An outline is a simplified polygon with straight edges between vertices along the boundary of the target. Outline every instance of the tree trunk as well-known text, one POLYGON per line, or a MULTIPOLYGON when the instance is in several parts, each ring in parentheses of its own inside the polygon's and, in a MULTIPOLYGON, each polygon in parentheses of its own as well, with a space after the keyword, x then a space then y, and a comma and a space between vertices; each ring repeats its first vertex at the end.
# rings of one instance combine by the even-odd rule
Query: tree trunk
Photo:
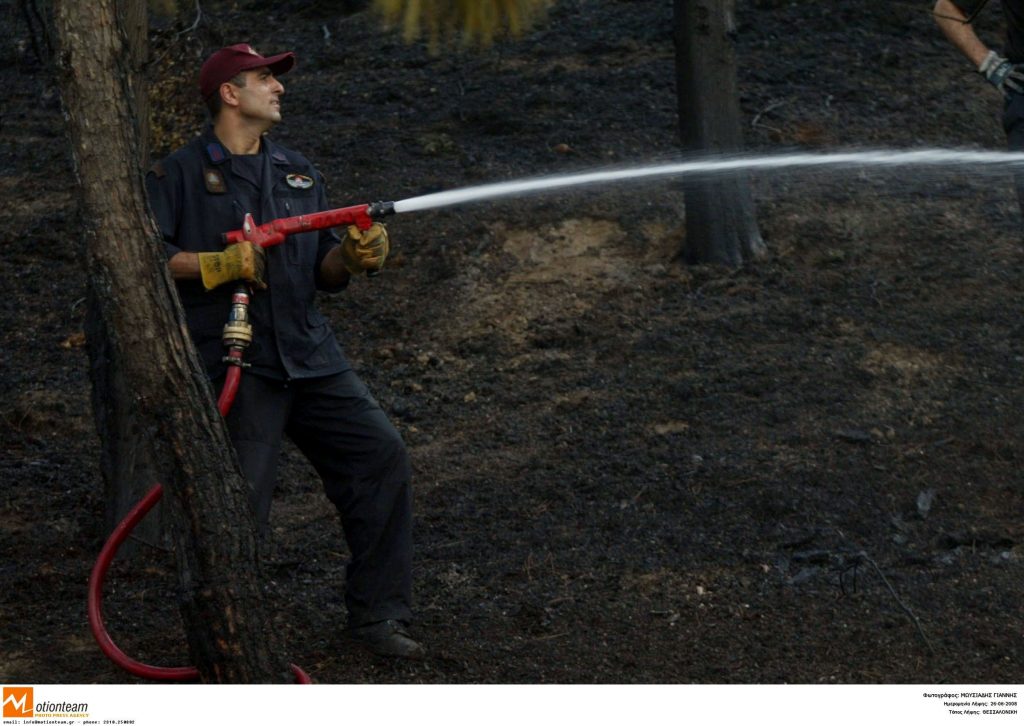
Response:
POLYGON ((269 682, 289 680, 288 666, 275 647, 275 637, 262 603, 256 559, 256 527, 246 499, 247 488, 203 369, 189 339, 183 315, 145 199, 139 160, 138 137, 124 30, 119 25, 114 0, 62 0, 55 5, 60 83, 75 161, 86 227, 83 232, 87 273, 100 297, 98 308, 136 410, 136 419, 154 445, 156 467, 166 475, 163 481, 182 593, 182 609, 192 659, 204 680, 218 682, 269 682))
MULTIPOLYGON (((112 344, 113 335, 106 326, 102 309, 103 297, 91 278, 88 282, 87 309, 85 328, 90 368, 93 416, 100 447, 100 467, 104 483, 105 531, 110 533, 161 477, 155 466, 156 455, 153 441, 147 434, 145 423, 140 419, 133 391, 128 387, 119 352, 112 344)), ((134 529, 130 540, 121 547, 120 554, 123 558, 134 554, 133 539, 158 548, 167 545, 166 507, 160 502, 134 529)))
POLYGON ((146 0, 117 0, 116 5, 119 22, 125 31, 126 41, 126 57, 129 69, 128 80, 135 106, 134 110, 138 125, 138 138, 140 154, 139 163, 143 169, 148 168, 149 134, 150 120, 146 66, 148 59, 148 21, 146 0))
POLYGON ((45 65, 50 63, 53 51, 51 29, 46 20, 49 8, 38 0, 18 0, 19 10, 28 29, 29 39, 35 56, 38 62, 45 65))
MULTIPOLYGON (((735 0, 674 0, 677 87, 682 145, 685 149, 706 152, 736 152, 743 147, 737 85, 737 64, 734 41, 735 29, 735 0)), ((685 189, 686 231, 685 260, 690 263, 715 263, 736 267, 765 254, 765 247, 757 226, 752 191, 746 174, 713 179, 700 179, 688 182, 685 189)))
MULTIPOLYGON (((88 283, 87 311, 85 329, 88 345, 94 421, 101 444, 100 465, 104 483, 105 522, 109 533, 148 491, 159 477, 154 465, 154 447, 138 419, 131 391, 127 389, 118 350, 110 344, 111 333, 107 330, 100 307, 103 297, 90 276, 88 283)), ((139 128, 140 165, 145 169, 148 144, 148 97, 145 76, 145 67, 148 45, 148 25, 145 0, 116 0, 117 17, 127 36, 126 56, 128 81, 135 104, 133 112, 139 128)), ((153 546, 165 546, 167 538, 165 507, 160 503, 133 531, 132 539, 153 546)), ((134 549, 131 540, 121 548, 122 557, 133 554, 134 549)))

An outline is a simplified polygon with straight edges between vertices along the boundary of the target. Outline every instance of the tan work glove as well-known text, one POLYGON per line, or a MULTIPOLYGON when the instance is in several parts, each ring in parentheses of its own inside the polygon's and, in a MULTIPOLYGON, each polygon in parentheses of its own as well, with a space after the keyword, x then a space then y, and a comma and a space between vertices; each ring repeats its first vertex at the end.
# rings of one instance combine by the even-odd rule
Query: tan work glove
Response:
POLYGON ((265 274, 266 266, 264 249, 250 242, 244 240, 230 245, 223 252, 198 254, 202 282, 207 290, 211 290, 225 283, 237 280, 246 280, 260 289, 266 289, 265 274))
POLYGON ((347 232, 341 244, 341 258, 346 269, 353 275, 365 272, 377 272, 383 268, 389 251, 389 238, 385 226, 380 223, 375 223, 365 231, 359 230, 358 226, 352 225, 347 228, 347 232))

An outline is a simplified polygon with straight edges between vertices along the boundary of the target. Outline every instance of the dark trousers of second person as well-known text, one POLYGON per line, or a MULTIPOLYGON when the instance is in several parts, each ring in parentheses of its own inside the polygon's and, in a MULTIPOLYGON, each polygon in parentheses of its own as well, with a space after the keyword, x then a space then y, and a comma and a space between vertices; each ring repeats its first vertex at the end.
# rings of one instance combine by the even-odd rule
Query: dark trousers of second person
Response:
POLYGON ((411 473, 407 451, 400 435, 353 370, 315 379, 279 381, 249 373, 242 376, 237 396, 226 421, 243 470, 251 486, 251 502, 260 528, 265 529, 269 517, 282 436, 287 435, 312 464, 323 481, 325 493, 339 511, 351 558, 346 570, 345 602, 349 613, 349 628, 389 619, 411 621, 411 473))
MULTIPOLYGON (((1008 150, 1016 152, 1024 152, 1024 94, 1011 92, 1005 102, 1002 121, 1008 144, 1008 150)), ((1019 205, 1022 215, 1024 215, 1024 172, 1014 174, 1014 178, 1019 205)))

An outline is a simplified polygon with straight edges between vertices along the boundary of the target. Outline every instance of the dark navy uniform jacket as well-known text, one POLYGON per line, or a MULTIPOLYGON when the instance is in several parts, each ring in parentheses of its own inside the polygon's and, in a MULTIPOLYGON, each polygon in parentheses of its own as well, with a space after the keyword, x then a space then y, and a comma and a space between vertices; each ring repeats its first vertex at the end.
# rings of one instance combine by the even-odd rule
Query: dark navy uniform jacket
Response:
MULTIPOLYGON (((235 161, 208 126, 205 133, 154 166, 146 180, 150 205, 166 244, 168 258, 179 252, 222 252, 222 233, 241 228, 245 212, 250 212, 258 225, 277 219, 328 209, 322 176, 304 156, 262 138, 260 158, 250 158, 248 165, 235 161), (248 172, 262 164, 262 184, 248 172)), ((350 369, 326 318, 317 310, 314 300, 316 290, 337 291, 342 287, 328 287, 318 274, 324 256, 340 239, 330 230, 290 235, 283 243, 266 249, 268 290, 254 292, 250 309, 255 339, 244 355, 255 373, 285 380, 325 376, 350 369)), ((221 333, 229 313, 234 284, 228 283, 208 292, 199 280, 178 281, 178 289, 195 345, 213 379, 223 373, 221 333)))

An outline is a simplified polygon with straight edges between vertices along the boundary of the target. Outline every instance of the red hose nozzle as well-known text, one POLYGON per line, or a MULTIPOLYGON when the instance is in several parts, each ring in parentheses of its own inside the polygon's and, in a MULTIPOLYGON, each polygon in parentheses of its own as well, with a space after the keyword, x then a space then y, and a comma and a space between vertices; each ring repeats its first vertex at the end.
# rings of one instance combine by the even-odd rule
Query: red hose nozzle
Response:
POLYGON ((259 225, 255 225, 250 214, 246 214, 244 228, 223 233, 224 244, 236 243, 244 239, 264 247, 280 244, 288 235, 342 226, 355 225, 363 230, 368 229, 376 221, 395 212, 394 202, 375 202, 371 204, 362 204, 310 214, 278 219, 259 225))

